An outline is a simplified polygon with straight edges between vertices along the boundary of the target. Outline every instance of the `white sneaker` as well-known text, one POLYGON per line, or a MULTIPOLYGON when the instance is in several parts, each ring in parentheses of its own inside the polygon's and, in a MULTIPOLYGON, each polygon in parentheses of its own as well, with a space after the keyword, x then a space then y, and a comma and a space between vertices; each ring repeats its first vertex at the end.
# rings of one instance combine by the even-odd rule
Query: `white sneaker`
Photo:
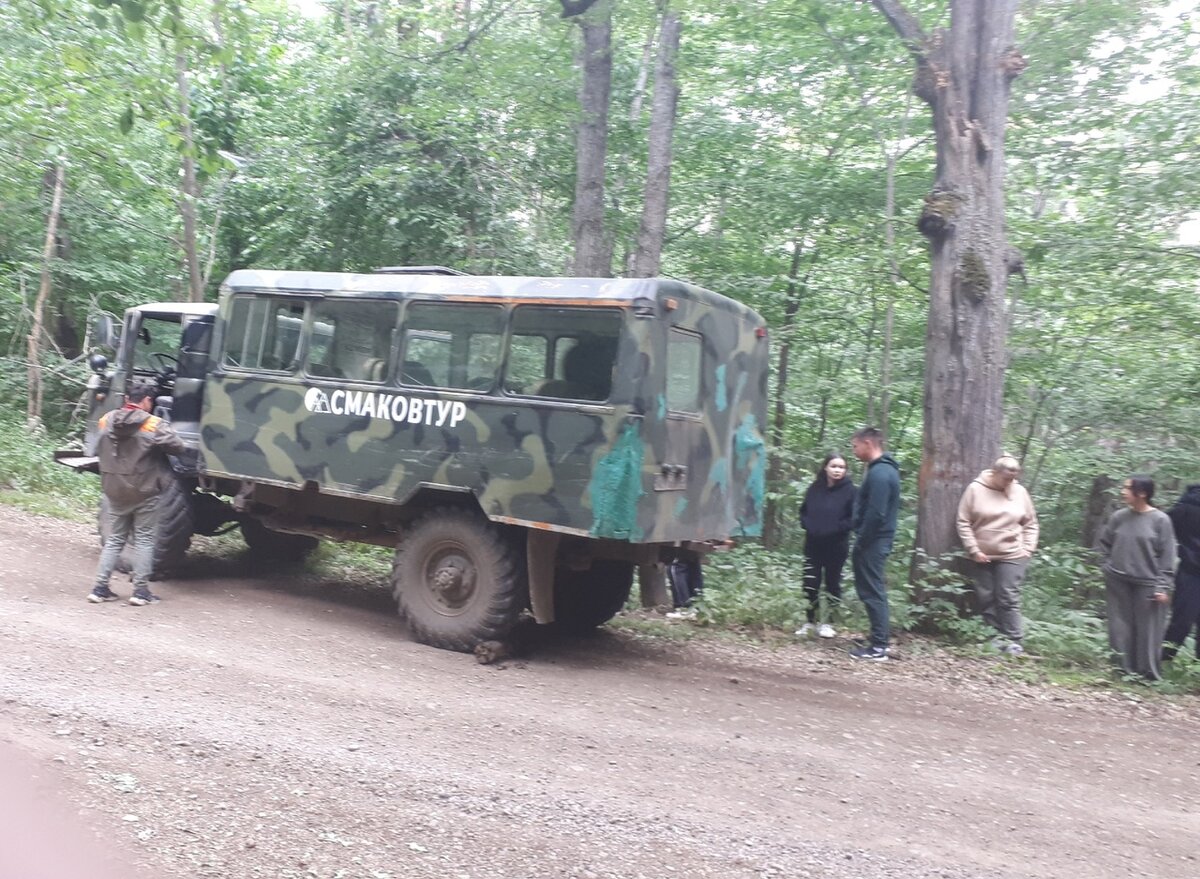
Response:
POLYGON ((819 637, 829 639, 836 637, 836 632, 833 626, 827 623, 821 625, 818 631, 819 637))
POLYGON ((795 637, 802 638, 810 638, 816 629, 815 625, 811 623, 807 623, 794 632, 795 637))
POLYGON ((678 610, 669 612, 665 614, 665 618, 673 620, 695 620, 697 616, 697 611, 693 608, 683 608, 678 610))

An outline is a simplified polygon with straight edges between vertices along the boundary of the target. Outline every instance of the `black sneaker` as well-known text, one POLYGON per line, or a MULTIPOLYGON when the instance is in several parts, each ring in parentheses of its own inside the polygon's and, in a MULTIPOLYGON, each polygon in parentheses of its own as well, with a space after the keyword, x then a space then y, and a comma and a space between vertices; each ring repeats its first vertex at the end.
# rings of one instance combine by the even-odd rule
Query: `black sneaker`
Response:
POLYGON ((133 606, 144 606, 159 602, 161 600, 158 596, 151 593, 147 590, 140 590, 135 592, 129 599, 129 604, 133 606))
POLYGON ((107 587, 95 587, 87 597, 88 602, 97 604, 110 601, 118 600, 120 596, 107 587))
POLYGON ((863 646, 854 648, 849 651, 849 655, 853 658, 862 660, 877 661, 888 661, 888 654, 886 648, 875 646, 863 646))

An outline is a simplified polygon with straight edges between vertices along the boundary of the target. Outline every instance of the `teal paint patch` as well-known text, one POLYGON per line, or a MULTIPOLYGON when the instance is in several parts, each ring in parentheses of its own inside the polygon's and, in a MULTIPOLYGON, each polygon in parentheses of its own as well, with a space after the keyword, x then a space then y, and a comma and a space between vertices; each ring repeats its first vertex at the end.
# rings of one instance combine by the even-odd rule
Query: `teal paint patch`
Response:
POLYGON ((661 394, 657 395, 658 413, 659 419, 665 419, 667 415, 667 408, 665 395, 661 394))
POLYGON ((762 528, 762 516, 765 497, 766 450, 765 442, 752 414, 747 414, 743 419, 734 437, 735 459, 736 470, 740 473, 745 473, 745 487, 749 502, 749 508, 746 516, 739 516, 742 533, 748 536, 760 536, 762 528))
POLYGON ((589 487, 593 512, 593 522, 590 532, 592 536, 631 540, 638 540, 643 535, 637 524, 638 501, 644 493, 642 486, 641 472, 644 455, 644 446, 636 425, 627 425, 610 452, 601 459, 596 466, 589 487))
POLYGON ((677 499, 674 509, 674 514, 676 518, 681 518, 688 505, 688 501, 686 496, 682 496, 677 499))
POLYGON ((728 405, 728 401, 726 385, 726 373, 727 367, 724 363, 716 367, 715 374, 715 394, 714 403, 718 411, 724 412, 728 405))

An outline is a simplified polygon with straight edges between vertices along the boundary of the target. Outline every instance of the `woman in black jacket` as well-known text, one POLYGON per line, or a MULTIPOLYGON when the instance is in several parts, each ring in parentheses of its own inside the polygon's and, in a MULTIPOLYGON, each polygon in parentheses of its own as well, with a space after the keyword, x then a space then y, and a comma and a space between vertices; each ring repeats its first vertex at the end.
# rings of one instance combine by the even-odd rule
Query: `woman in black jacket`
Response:
POLYGON ((1196 655, 1200 660, 1200 483, 1187 485, 1186 491, 1168 513, 1172 523, 1178 547, 1179 566, 1176 571, 1170 622, 1166 631, 1162 658, 1166 661, 1173 659, 1189 635, 1194 631, 1196 655))
POLYGON ((815 629, 819 637, 832 638, 836 633, 828 619, 841 603, 841 574, 848 555, 856 489, 848 475, 846 458, 831 452, 825 457, 806 493, 800 509, 801 524, 806 533, 803 585, 807 600, 806 624, 794 633, 800 637, 809 637, 815 629), (818 627, 817 620, 820 603, 820 587, 823 579, 827 594, 825 612, 818 627))

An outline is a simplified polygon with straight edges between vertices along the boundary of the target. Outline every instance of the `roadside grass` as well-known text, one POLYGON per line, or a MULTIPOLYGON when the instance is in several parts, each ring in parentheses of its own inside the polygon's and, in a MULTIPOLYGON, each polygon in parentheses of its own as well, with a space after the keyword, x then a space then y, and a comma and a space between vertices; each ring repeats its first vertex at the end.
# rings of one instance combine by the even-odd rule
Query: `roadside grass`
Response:
MULTIPOLYGON (((1153 684, 1123 680, 1109 670, 1102 581, 1083 548, 1060 544, 1043 547, 1033 561, 1023 591, 1028 660, 996 664, 997 674, 1079 688, 1101 687, 1167 695, 1200 693, 1200 664, 1190 639, 1173 662, 1164 664, 1164 680, 1153 684)), ((802 587, 803 556, 797 551, 772 552, 753 545, 744 545, 730 552, 712 555, 705 565, 705 587, 692 622, 668 620, 656 613, 635 611, 619 616, 612 625, 637 634, 680 641, 702 638, 750 640, 772 648, 795 642, 792 632, 805 621, 805 600, 802 587)), ((30 433, 19 420, 0 420, 0 503, 31 513, 86 523, 95 521, 100 481, 92 474, 78 474, 52 460, 52 451, 61 441, 52 435, 30 433)), ((993 656, 992 631, 977 618, 961 618, 949 596, 919 605, 907 580, 910 534, 904 533, 889 562, 888 583, 894 630, 935 629, 938 646, 962 652, 964 656, 993 656)), ((302 567, 307 577, 386 588, 391 572, 391 549, 361 544, 323 542, 302 567)), ((844 602, 832 618, 840 630, 866 631, 867 618, 854 592, 848 565, 843 586, 844 602)), ((206 553, 234 559, 246 550, 238 531, 215 538, 197 538, 206 553)), ((926 565, 942 596, 967 586, 945 565, 926 565)), ((910 641, 910 650, 921 651, 922 640, 910 641)))
POLYGON ((57 437, 46 433, 32 433, 22 423, 9 419, 0 420, 0 501, 30 513, 83 522, 94 521, 100 494, 98 480, 90 474, 78 474, 53 460, 52 453, 60 441, 57 437))

